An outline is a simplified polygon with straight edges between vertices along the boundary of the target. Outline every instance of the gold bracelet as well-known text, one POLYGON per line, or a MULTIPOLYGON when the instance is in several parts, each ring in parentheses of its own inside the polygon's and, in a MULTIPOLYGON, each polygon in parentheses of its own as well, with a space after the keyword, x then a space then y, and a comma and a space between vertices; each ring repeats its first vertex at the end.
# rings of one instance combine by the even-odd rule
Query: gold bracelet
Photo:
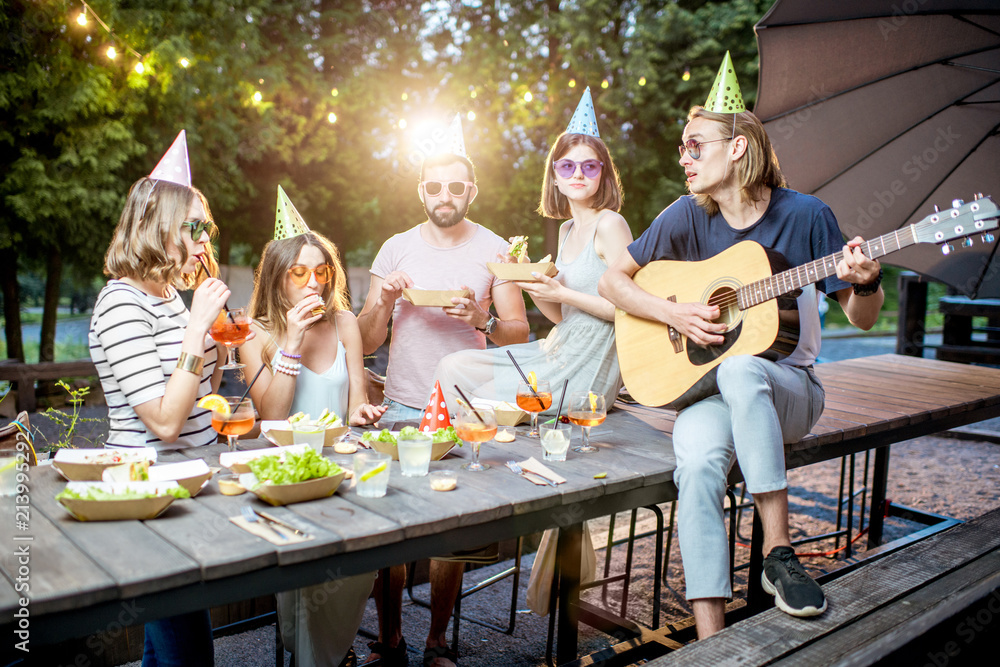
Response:
POLYGON ((181 352, 178 359, 176 367, 179 370, 187 371, 200 376, 202 372, 204 364, 204 358, 200 356, 190 354, 186 352, 181 352))

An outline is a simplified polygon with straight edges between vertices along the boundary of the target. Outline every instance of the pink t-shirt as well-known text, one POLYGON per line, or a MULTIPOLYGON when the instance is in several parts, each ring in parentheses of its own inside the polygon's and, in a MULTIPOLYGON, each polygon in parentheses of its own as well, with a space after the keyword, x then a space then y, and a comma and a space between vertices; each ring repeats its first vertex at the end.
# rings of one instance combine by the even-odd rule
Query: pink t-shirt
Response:
MULTIPOLYGON (((460 321, 449 317, 439 307, 417 307, 400 297, 394 307, 385 396, 396 402, 415 408, 424 408, 433 388, 434 370, 439 360, 448 354, 467 349, 486 349, 486 338, 483 333, 460 321)), ((483 308, 487 310, 492 302, 492 287, 502 283, 487 270, 486 262, 497 261, 497 254, 506 252, 508 243, 494 233, 479 225, 469 240, 455 247, 441 248, 430 245, 419 235, 422 224, 387 239, 373 262, 371 273, 383 279, 394 271, 402 271, 409 275, 417 288, 432 290, 457 289, 464 285, 472 289, 483 308)))

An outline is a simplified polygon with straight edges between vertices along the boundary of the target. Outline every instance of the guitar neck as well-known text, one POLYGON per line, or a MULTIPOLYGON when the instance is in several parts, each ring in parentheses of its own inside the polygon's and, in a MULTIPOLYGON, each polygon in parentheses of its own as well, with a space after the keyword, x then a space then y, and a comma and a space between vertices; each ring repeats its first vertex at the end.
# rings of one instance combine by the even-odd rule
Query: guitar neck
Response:
MULTIPOLYGON (((836 265, 843 255, 836 253, 757 281, 744 286, 737 291, 739 308, 745 309, 784 295, 828 277, 836 275, 836 265)), ((877 259, 918 242, 914 230, 914 225, 904 228, 863 243, 860 247, 865 256, 871 259, 877 259)))

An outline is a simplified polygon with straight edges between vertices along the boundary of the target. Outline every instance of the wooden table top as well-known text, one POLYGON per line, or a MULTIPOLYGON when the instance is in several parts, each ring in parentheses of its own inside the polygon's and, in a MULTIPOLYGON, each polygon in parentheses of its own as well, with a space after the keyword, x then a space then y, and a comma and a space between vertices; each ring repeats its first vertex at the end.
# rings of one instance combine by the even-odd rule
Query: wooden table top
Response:
MULTIPOLYGON (((333 497, 272 509, 251 495, 222 496, 215 479, 193 500, 176 501, 162 516, 150 521, 78 522, 53 498, 66 484, 51 466, 32 468, 27 529, 18 528, 14 501, 1 503, 0 536, 4 543, 0 558, 0 623, 10 628, 22 593, 14 591, 21 566, 14 548, 29 547, 28 572, 19 576, 30 585, 32 641, 43 643, 103 630, 130 604, 139 605, 149 617, 234 601, 522 535, 675 498, 671 433, 675 414, 669 410, 632 406, 611 412, 605 423, 592 429, 592 441, 600 450, 592 454, 569 453, 567 462, 548 464, 568 481, 558 487, 538 486, 512 474, 502 464, 509 459, 542 458, 539 443, 520 434, 513 443, 485 443, 480 457, 493 468, 479 474, 458 470, 458 489, 448 493, 432 492, 427 478, 404 478, 394 462, 385 498, 362 499, 346 484, 333 497), (241 529, 227 520, 250 502, 316 535, 315 540, 278 547, 241 529)), ((1000 415, 1000 370, 891 355, 819 365, 817 370, 827 389, 826 412, 809 437, 787 449, 790 468, 1000 415)), ((161 463, 200 457, 217 467, 224 444, 189 452, 160 454, 161 463)), ((458 448, 430 469, 459 469, 469 454, 458 448)), ((264 447, 264 441, 247 441, 242 447, 264 447)))

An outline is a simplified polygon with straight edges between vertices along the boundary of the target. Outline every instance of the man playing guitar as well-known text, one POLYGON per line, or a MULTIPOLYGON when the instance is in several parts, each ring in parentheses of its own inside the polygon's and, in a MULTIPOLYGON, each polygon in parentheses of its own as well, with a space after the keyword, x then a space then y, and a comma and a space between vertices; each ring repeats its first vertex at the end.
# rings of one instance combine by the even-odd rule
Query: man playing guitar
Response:
POLYGON ((674 302, 652 294, 635 284, 634 275, 653 260, 705 260, 746 239, 783 254, 793 267, 839 252, 836 274, 804 288, 797 299, 801 333, 792 354, 777 362, 746 354, 727 357, 717 366, 717 393, 682 409, 676 420, 672 436, 677 464, 674 478, 679 490, 679 533, 689 599, 693 608, 699 639, 723 629, 725 600, 732 596, 723 508, 727 476, 735 453, 764 528, 764 587, 783 611, 798 616, 820 615, 827 607, 822 588, 803 571, 790 545, 787 492, 783 443, 794 443, 809 433, 824 409, 824 391, 812 369, 821 344, 816 290, 837 298, 852 324, 866 330, 874 326, 883 302, 880 264, 862 254, 860 236, 844 244, 833 212, 818 199, 787 189, 767 134, 759 120, 742 105, 728 53, 714 88, 735 89, 735 98, 710 97, 706 107, 692 107, 679 150, 689 192, 662 212, 651 225, 606 272, 600 282, 600 294, 631 315, 667 324, 691 346, 719 346, 728 325, 720 320, 719 306, 693 302, 674 302))

